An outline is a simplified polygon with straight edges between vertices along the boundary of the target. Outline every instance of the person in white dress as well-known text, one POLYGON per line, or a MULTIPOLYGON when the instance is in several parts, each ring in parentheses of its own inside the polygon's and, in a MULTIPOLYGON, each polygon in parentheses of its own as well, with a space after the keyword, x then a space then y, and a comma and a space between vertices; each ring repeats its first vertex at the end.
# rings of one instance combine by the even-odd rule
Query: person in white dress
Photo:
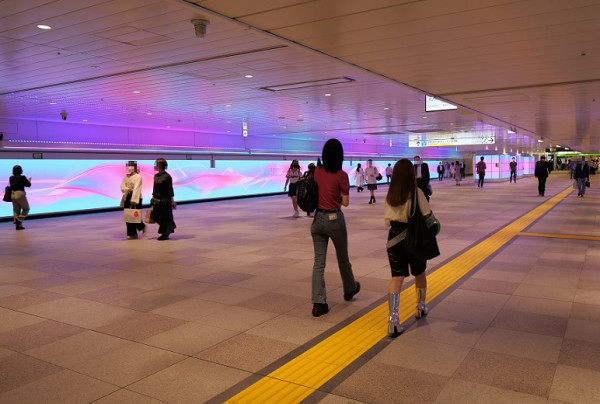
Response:
POLYGON ((374 191, 378 188, 377 187, 378 176, 381 180, 381 176, 377 168, 373 164, 372 160, 370 158, 367 163, 367 168, 364 170, 367 184, 367 188, 369 189, 371 196, 368 204, 372 204, 376 203, 374 191))
POLYGON ((357 192, 363 192, 364 189, 363 186, 365 182, 365 174, 363 169, 362 168, 360 163, 358 163, 357 166, 355 173, 355 183, 357 190, 357 192))

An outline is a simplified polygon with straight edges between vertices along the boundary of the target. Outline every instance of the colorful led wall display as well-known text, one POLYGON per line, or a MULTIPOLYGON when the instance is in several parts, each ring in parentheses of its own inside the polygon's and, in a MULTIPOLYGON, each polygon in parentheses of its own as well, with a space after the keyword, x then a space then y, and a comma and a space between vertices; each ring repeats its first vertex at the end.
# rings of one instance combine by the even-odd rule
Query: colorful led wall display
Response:
POLYGON ((512 161, 512 157, 515 157, 517 164, 517 176, 533 174, 534 171, 535 161, 534 157, 526 156, 494 155, 476 155, 473 159, 474 181, 478 181, 478 176, 475 168, 481 157, 484 157, 484 161, 486 165, 485 179, 510 179, 510 162, 512 161))
MULTIPOLYGON (((49 159, 15 160, 0 160, 0 172, 5 174, 6 186, 14 165, 21 164, 25 177, 32 177, 32 187, 26 190, 31 209, 30 214, 56 213, 118 207, 122 196, 120 189, 120 184, 126 173, 126 160, 53 160, 49 159)), ((176 201, 189 201, 284 192, 285 176, 292 161, 272 160, 216 160, 215 168, 211 168, 209 160, 169 160, 167 170, 173 178, 176 201)), ((143 179, 143 197, 145 203, 149 203, 152 191, 154 171, 153 166, 155 160, 138 160, 138 166, 143 179)), ((355 171, 358 161, 353 161, 351 166, 348 161, 342 168, 349 174, 351 185, 354 185, 355 171)), ((0 206, 0 218, 12 217, 12 204, 3 202, 0 206)), ((373 163, 382 174, 385 183, 385 168, 389 162, 394 165, 396 161, 378 161, 373 163)), ((306 171, 309 161, 300 161, 302 171, 306 171)), ((362 166, 366 168, 366 163, 362 161, 362 166)))

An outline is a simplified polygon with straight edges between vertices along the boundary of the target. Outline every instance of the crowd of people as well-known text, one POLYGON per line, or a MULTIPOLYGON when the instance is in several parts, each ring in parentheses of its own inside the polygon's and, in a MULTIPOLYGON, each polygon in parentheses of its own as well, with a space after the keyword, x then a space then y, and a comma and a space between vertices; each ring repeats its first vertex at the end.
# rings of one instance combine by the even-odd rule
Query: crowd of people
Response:
MULTIPOLYGON (((348 175, 342 168, 344 157, 342 144, 336 139, 330 139, 324 145, 321 156, 316 165, 310 162, 306 172, 302 173, 298 160, 293 160, 287 172, 284 188, 291 200, 295 218, 299 216, 299 208, 297 198, 297 185, 300 180, 310 178, 318 185, 318 201, 310 231, 313 240, 314 256, 312 275, 312 316, 319 317, 329 312, 324 274, 329 238, 333 242, 342 283, 344 300, 350 301, 360 292, 361 286, 354 276, 348 252, 348 236, 343 208, 349 206, 350 181, 348 175)), ((393 167, 389 164, 384 171, 389 185, 384 203, 383 220, 389 229, 386 247, 391 274, 388 290, 388 336, 395 337, 403 331, 398 315, 401 288, 405 277, 411 274, 415 277, 415 316, 418 320, 429 312, 426 302, 427 279, 425 274, 427 263, 410 252, 404 244, 413 203, 417 203, 421 214, 431 227, 434 219, 429 203, 432 193, 429 166, 416 155, 412 162, 406 159, 399 160, 393 167)), ((176 207, 172 178, 167 171, 168 165, 166 159, 158 158, 154 165, 155 174, 151 201, 152 211, 146 222, 158 224, 159 240, 167 240, 176 228, 173 211, 176 207)), ((31 187, 31 178, 24 177, 22 166, 16 165, 9 179, 9 185, 15 226, 18 231, 24 229, 23 223, 30 210, 25 188, 31 187)), ((126 173, 121 183, 121 207, 125 210, 140 210, 142 205, 142 179, 136 161, 127 161, 126 173)), ((567 162, 578 195, 583 198, 591 177, 597 170, 597 161, 590 164, 583 158, 567 162)), ((369 204, 374 204, 378 181, 382 180, 382 176, 369 158, 364 169, 358 164, 355 173, 355 184, 358 192, 362 192, 365 182, 370 194, 369 204)), ((437 167, 438 181, 452 177, 458 186, 465 175, 465 164, 458 161, 450 163, 439 162, 437 167)), ((545 183, 553 167, 541 156, 535 167, 539 196, 545 196, 545 183)), ((127 239, 137 239, 139 233, 146 234, 147 226, 142 219, 126 221, 127 239)), ((483 188, 486 168, 485 160, 482 156, 476 166, 479 188, 483 188)), ((510 183, 517 180, 517 162, 513 157, 510 163, 510 183)), ((305 212, 310 216, 314 212, 305 212)))

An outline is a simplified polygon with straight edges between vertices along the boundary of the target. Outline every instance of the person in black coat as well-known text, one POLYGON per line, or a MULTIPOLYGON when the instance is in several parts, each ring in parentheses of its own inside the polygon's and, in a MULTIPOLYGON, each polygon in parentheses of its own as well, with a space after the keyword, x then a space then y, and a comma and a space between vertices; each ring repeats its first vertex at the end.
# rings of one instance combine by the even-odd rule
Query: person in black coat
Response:
POLYGON ((539 196, 544 196, 545 192, 545 187, 546 181, 549 175, 548 165, 545 160, 545 156, 541 156, 539 161, 536 163, 534 172, 535 176, 538 180, 538 188, 539 196))
POLYGON ((159 226, 158 233, 162 235, 157 240, 168 240, 171 233, 173 233, 176 227, 173 216, 173 210, 176 206, 174 199, 174 195, 172 177, 165 171, 167 167, 167 160, 160 158, 155 161, 154 167, 157 172, 154 177, 154 182, 151 202, 153 206, 152 214, 152 218, 159 226))
POLYGON ((431 196, 430 179, 430 175, 429 171, 428 164, 424 162, 422 163, 419 155, 414 157, 414 161, 415 173, 417 181, 417 187, 422 190, 426 197, 428 202, 431 196))
POLYGON ((586 189, 586 183, 589 182, 590 170, 588 165, 584 157, 577 165, 574 173, 574 177, 577 182, 578 192, 578 196, 583 197, 585 193, 586 189))

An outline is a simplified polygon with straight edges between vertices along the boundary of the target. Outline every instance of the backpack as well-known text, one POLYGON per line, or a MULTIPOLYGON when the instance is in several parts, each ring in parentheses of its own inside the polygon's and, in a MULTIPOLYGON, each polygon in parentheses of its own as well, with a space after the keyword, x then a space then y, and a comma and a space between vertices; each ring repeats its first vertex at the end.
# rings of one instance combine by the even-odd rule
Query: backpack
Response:
POLYGON ((297 203, 300 208, 305 212, 310 213, 316 210, 318 205, 318 185, 314 179, 314 178, 311 174, 310 176, 306 176, 297 182, 297 203))

